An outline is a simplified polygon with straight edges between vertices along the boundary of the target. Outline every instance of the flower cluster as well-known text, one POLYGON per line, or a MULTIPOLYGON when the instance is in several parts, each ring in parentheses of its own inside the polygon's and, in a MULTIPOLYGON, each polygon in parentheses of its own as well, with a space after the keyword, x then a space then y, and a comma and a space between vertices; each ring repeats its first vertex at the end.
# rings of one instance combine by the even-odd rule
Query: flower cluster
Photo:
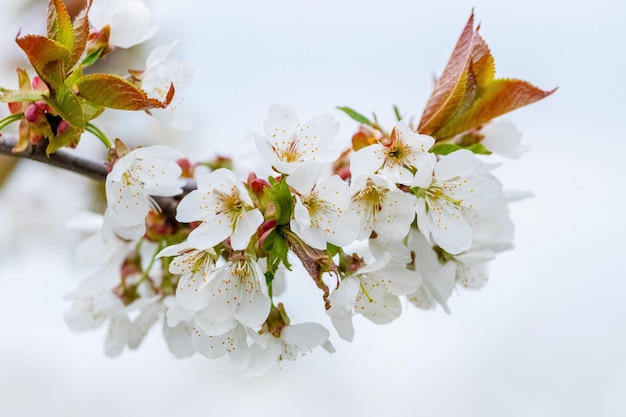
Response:
POLYGON ((494 153, 517 158, 524 150, 514 125, 492 119, 551 94, 516 79, 494 79, 493 57, 475 28, 471 16, 452 55, 427 104, 418 125, 414 125, 396 109, 397 121, 389 130, 349 107, 338 108, 359 124, 347 150, 337 140, 340 123, 327 113, 302 122, 292 107, 271 105, 261 133, 254 136, 255 147, 273 172, 266 179, 251 171, 245 178, 238 177, 228 159, 194 163, 167 146, 147 146, 130 150, 119 138, 113 143, 90 122, 107 108, 148 111, 175 125, 188 125, 184 118, 170 113, 176 89, 187 84, 191 74, 184 64, 166 58, 174 44, 152 51, 144 71, 130 70, 127 78, 106 74, 83 75, 82 70, 118 47, 128 48, 151 37, 156 29, 142 0, 93 1, 72 23, 61 0, 50 0, 48 37, 18 37, 18 43, 29 56, 38 76, 31 82, 24 70, 18 71, 20 91, 0 90, 0 100, 9 102, 12 113, 0 126, 20 120, 19 152, 47 140, 46 153, 53 155, 60 147, 75 147, 84 130, 97 135, 108 148, 105 216, 88 216, 77 222, 88 236, 80 250, 80 258, 93 268, 93 273, 70 297, 74 304, 65 317, 72 330, 85 330, 108 324, 105 353, 112 356, 139 345, 150 328, 160 322, 171 353, 181 358, 198 352, 209 358, 228 356, 235 369, 248 375, 265 374, 277 361, 292 360, 319 346, 332 353, 331 326, 342 340, 354 340, 353 318, 358 314, 379 325, 398 319, 405 299, 418 308, 450 310, 448 301, 456 288, 478 288, 487 281, 487 265, 499 252, 512 248, 513 227, 503 186, 493 173, 495 165, 485 161, 494 153), (318 289, 322 322, 292 323, 288 313, 289 302, 285 277, 309 275, 318 289), (55 55, 37 52, 53 44, 68 53, 53 74, 48 61, 55 55))

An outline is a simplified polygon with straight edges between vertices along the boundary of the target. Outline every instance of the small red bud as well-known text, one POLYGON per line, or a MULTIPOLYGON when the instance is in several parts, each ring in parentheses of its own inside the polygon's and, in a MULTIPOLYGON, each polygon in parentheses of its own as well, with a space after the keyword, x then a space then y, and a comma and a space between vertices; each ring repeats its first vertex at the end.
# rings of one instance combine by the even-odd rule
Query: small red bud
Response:
POLYGON ((57 127, 56 134, 58 136, 64 133, 70 126, 70 124, 65 120, 61 120, 57 127))
POLYGON ((32 103, 27 106, 24 112, 24 116, 27 121, 31 123, 35 123, 37 119, 37 117, 40 113, 40 109, 39 108, 36 104, 32 103))
POLYGON ((194 166, 191 163, 187 158, 181 158, 176 161, 176 162, 180 167, 182 169, 182 173, 181 176, 187 178, 193 178, 193 170, 194 166))
POLYGON ((257 230, 258 242, 259 247, 261 247, 268 236, 276 227, 278 223, 276 219, 270 219, 261 224, 257 230))
POLYGON ((34 90, 43 91, 48 91, 48 89, 47 85, 43 82, 39 76, 34 76, 31 83, 32 87, 34 90))
POLYGON ((348 166, 344 166, 340 168, 336 173, 342 180, 346 181, 351 178, 351 172, 348 166))

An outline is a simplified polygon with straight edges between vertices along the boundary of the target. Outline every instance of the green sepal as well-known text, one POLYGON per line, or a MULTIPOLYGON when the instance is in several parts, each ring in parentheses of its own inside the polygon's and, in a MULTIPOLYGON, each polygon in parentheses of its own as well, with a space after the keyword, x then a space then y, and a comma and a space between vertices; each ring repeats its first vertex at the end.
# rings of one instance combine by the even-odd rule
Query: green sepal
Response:
POLYGON ((107 48, 105 47, 101 47, 92 51, 85 56, 81 64, 85 67, 93 65, 100 57, 107 48))
POLYGON ((431 150, 432 153, 440 155, 447 155, 453 152, 461 149, 465 149, 469 150, 475 154, 489 155, 493 152, 490 151, 480 143, 476 143, 466 147, 461 146, 457 144, 447 143, 439 144, 433 147, 431 150))
POLYGON ((277 225, 287 225, 290 221, 293 213, 294 205, 292 195, 288 185, 284 179, 284 176, 279 182, 272 177, 269 178, 270 187, 266 190, 265 194, 271 199, 275 206, 276 210, 277 225))
POLYGON ((375 126, 374 125, 368 118, 354 110, 348 107, 337 107, 337 109, 342 111, 346 114, 351 118, 359 123, 371 126, 375 126))

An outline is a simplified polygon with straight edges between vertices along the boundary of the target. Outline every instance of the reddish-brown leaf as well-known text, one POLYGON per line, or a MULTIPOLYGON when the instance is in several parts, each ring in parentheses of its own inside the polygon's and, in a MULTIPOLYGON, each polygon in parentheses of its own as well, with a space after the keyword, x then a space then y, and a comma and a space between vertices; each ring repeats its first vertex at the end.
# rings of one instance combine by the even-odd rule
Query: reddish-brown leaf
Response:
POLYGON ((542 90, 527 82, 515 79, 496 79, 490 83, 486 90, 480 94, 469 109, 457 115, 433 135, 439 138, 447 138, 466 131, 485 123, 501 115, 526 105, 533 103, 546 97, 553 93, 556 89, 549 91, 542 90))
POLYGON ((90 0, 87 5, 76 17, 73 24, 75 40, 74 48, 72 52, 70 67, 71 66, 75 65, 82 56, 86 46, 89 35, 89 26, 88 13, 91 2, 90 0))
POLYGON ((471 67, 476 77, 476 83, 479 90, 482 90, 488 87, 489 83, 494 79, 495 73, 495 64, 489 48, 479 33, 477 29, 474 35, 471 56, 471 67))
POLYGON ((43 80, 44 80, 53 91, 58 86, 59 79, 62 83, 64 78, 63 71, 63 63, 68 61, 70 55, 68 49, 61 43, 51 39, 38 35, 28 35, 20 38, 16 38, 16 42, 25 53, 39 76, 43 80))
POLYGON ((472 13, 460 36, 449 60, 441 76, 436 82, 434 90, 429 99, 424 110, 417 132, 424 134, 431 134, 435 131, 456 111, 459 104, 463 99, 466 87, 468 64, 473 45, 474 32, 473 25, 474 14, 472 13))
POLYGON ((166 100, 162 102, 156 99, 149 98, 145 92, 137 86, 117 75, 105 74, 94 74, 84 76, 78 79, 76 86, 79 92, 79 96, 98 105, 110 108, 125 110, 147 110, 157 108, 165 108, 171 101, 174 94, 174 87, 171 85, 167 95, 166 100))
POLYGON ((439 141, 479 126, 498 116, 546 97, 554 91, 543 91, 524 81, 509 79, 495 79, 495 66, 493 57, 486 43, 478 32, 479 28, 473 30, 473 13, 472 13, 434 90, 428 102, 419 125, 418 132, 434 136, 439 141))
POLYGON ((48 6, 47 31, 48 38, 56 41, 64 45, 69 52, 74 50, 75 39, 73 25, 69 14, 62 0, 50 0, 48 6))

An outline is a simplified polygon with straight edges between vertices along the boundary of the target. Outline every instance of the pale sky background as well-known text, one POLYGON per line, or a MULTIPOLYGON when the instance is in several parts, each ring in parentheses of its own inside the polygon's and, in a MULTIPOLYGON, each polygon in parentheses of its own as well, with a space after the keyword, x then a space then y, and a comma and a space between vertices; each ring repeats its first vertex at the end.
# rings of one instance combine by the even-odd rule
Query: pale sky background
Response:
MULTIPOLYGON (((227 359, 211 361, 199 355, 181 361, 170 355, 157 328, 139 349, 110 360, 103 353, 104 330, 74 335, 61 319, 70 304, 62 298, 83 278, 71 255, 77 237, 64 230, 64 222, 83 206, 90 181, 29 162, 22 165, 0 196, 0 416, 191 416, 346 416, 609 417, 626 415, 626 329, 625 206, 624 63, 626 4, 614 1, 479 0, 465 1, 223 1, 148 1, 162 30, 153 45, 180 39, 172 57, 186 60, 196 69, 193 84, 185 93, 186 105, 198 122, 195 131, 169 144, 199 157, 246 147, 249 131, 260 131, 270 103, 291 103, 303 119, 329 112, 339 119, 346 139, 356 126, 333 107, 346 104, 366 113, 375 111, 383 121, 392 121, 391 105, 396 103, 407 116, 420 115, 430 91, 433 75, 441 72, 473 6, 483 35, 495 56, 498 76, 525 79, 544 89, 560 88, 551 98, 506 116, 518 125, 532 150, 520 160, 508 161, 496 172, 507 188, 532 190, 536 197, 513 205, 512 211, 517 230, 515 250, 501 254, 491 267, 491 281, 482 291, 454 293, 449 303, 453 314, 409 308, 392 324, 378 327, 357 316, 355 341, 349 344, 332 335, 338 353, 331 355, 319 350, 262 377, 248 380, 233 373, 227 359)), ((38 27, 4 20, 0 52, 20 56, 13 42, 17 27, 38 27)), ((137 128, 131 123, 109 129, 148 135, 157 128, 137 128)), ((14 87, 13 68, 3 68, 0 86, 14 87)), ((301 319, 320 317, 306 305, 291 315, 301 319)))

